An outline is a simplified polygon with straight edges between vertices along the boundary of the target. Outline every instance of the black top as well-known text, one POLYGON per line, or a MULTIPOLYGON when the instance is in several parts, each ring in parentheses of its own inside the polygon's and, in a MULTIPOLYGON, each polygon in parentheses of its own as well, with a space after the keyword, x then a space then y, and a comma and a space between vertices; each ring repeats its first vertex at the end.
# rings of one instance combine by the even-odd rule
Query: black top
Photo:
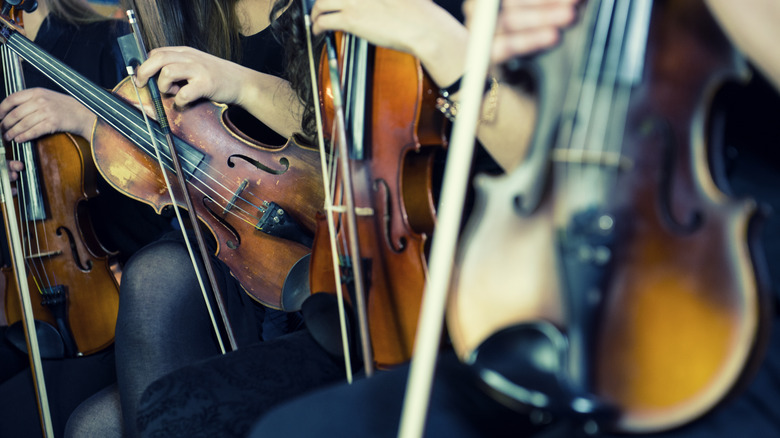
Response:
MULTIPOLYGON (((117 37, 125 34, 129 31, 126 23, 115 20, 108 20, 77 26, 66 22, 50 14, 43 22, 34 41, 36 45, 75 70, 96 84, 108 89, 112 88, 125 76, 121 55, 116 41, 117 37)), ((62 92, 62 89, 29 65, 24 65, 25 80, 27 88, 42 87, 62 92)))
MULTIPOLYGON (((285 61, 283 49, 273 35, 269 27, 253 35, 241 37, 242 57, 239 61, 240 64, 253 70, 284 78, 284 69, 285 61)), ((230 107, 228 111, 228 118, 241 131, 252 138, 268 145, 283 145, 287 140, 278 134, 240 107, 230 107)))
MULTIPOLYGON (((113 88, 124 76, 124 67, 116 38, 127 33, 129 28, 126 23, 116 20, 107 20, 76 26, 50 14, 41 25, 34 41, 39 47, 99 86, 109 89, 113 88)), ((89 200, 87 206, 97 238, 105 248, 119 253, 120 262, 126 260, 131 254, 170 229, 170 219, 156 214, 152 208, 123 195, 111 187, 102 177, 98 177, 97 186, 100 195, 89 200)), ((22 64, 26 88, 40 87, 62 92, 61 88, 30 65, 22 64)), ((7 245, 3 241, 3 260, 7 260, 7 245)), ((3 232, 2 241, 6 240, 3 232)))

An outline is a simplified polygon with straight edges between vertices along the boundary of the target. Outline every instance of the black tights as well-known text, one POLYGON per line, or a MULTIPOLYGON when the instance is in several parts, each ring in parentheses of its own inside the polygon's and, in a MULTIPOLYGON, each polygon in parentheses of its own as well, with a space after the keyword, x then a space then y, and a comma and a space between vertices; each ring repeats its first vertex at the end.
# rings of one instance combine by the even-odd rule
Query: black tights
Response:
MULTIPOLYGON (((182 366, 216 355, 220 352, 199 286, 184 244, 175 237, 152 243, 135 254, 125 266, 120 289, 120 303, 116 331, 116 358, 118 385, 125 436, 132 437, 137 436, 135 419, 141 394, 151 382, 182 366)), ((262 335, 263 308, 253 302, 241 289, 223 264, 216 262, 214 266, 238 345, 245 345, 258 342, 262 335)), ((99 393, 77 411, 71 418, 68 429, 71 434, 85 436, 97 427, 103 432, 112 425, 100 424, 102 418, 116 427, 116 388, 99 393)), ((217 308, 212 304, 218 322, 217 308)))

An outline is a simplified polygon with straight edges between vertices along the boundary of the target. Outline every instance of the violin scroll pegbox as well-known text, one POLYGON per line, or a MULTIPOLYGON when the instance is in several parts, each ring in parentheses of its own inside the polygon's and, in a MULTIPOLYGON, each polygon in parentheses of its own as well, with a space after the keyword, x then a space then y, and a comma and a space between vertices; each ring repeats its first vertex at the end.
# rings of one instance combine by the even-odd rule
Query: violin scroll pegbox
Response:
POLYGON ((0 37, 5 41, 10 35, 10 28, 12 28, 18 32, 24 34, 24 31, 21 26, 21 13, 23 12, 30 13, 36 10, 38 6, 37 0, 3 0, 2 5, 2 9, 0 12, 0 18, 4 27, 0 31, 0 37))
POLYGON ((14 9, 18 12, 22 12, 21 11, 29 13, 35 11, 38 5, 37 0, 4 0, 1 14, 7 17, 11 10, 14 9))
POLYGON ((24 34, 24 31, 15 17, 22 12, 32 12, 36 10, 38 5, 36 0, 2 0, 2 10, 0 10, 0 22, 2 25, 0 28, 0 40, 4 43, 9 39, 13 32, 18 32, 24 34))

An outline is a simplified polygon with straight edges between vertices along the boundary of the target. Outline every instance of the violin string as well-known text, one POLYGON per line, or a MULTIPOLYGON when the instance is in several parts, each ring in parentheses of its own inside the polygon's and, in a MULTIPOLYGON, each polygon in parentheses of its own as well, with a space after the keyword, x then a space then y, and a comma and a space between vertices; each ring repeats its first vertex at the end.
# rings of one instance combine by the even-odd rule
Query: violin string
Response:
POLYGON ((598 86, 599 77, 614 6, 614 0, 603 0, 597 4, 597 13, 590 46, 585 55, 585 63, 576 108, 568 151, 568 155, 565 159, 565 171, 564 179, 567 183, 565 193, 565 211, 560 212, 565 218, 569 217, 591 199, 591 194, 587 185, 581 183, 583 176, 583 165, 594 103, 598 86))
MULTIPOLYGON (((610 149, 614 150, 615 143, 618 139, 607 135, 609 123, 613 115, 617 116, 620 111, 615 111, 614 100, 617 84, 618 74, 631 2, 618 2, 611 23, 602 72, 597 86, 598 90, 594 104, 594 114, 590 131, 590 139, 587 144, 589 150, 594 151, 593 158, 586 161, 584 165, 588 177, 587 181, 593 195, 597 199, 598 205, 606 205, 608 193, 606 183, 614 174, 611 170, 611 157, 607 155, 610 149)), ((614 126, 622 126, 616 122, 614 126)))
MULTIPOLYGON (((142 128, 139 121, 140 116, 117 98, 107 93, 95 93, 90 83, 74 74, 71 79, 75 86, 71 87, 66 87, 61 78, 67 77, 68 70, 60 67, 59 63, 29 49, 33 45, 28 40, 21 38, 12 40, 19 43, 21 54, 26 58, 34 59, 41 66, 46 66, 54 74, 50 74, 45 70, 41 70, 45 75, 65 88, 74 89, 74 97, 87 107, 91 107, 90 102, 102 104, 110 114, 115 114, 121 120, 104 120, 111 126, 121 132, 127 137, 131 137, 122 127, 129 129, 134 132, 141 132, 142 128)), ((203 195, 219 205, 215 198, 220 199, 224 202, 223 209, 230 203, 229 198, 236 191, 232 191, 210 173, 203 172, 208 178, 231 195, 226 195, 221 193, 192 172, 185 170, 190 178, 200 183, 204 187, 211 190, 212 194, 208 194, 200 187, 193 184, 194 188, 203 195)), ((237 203, 232 203, 234 209, 229 209, 227 213, 253 226, 259 221, 259 217, 247 211, 237 203), (244 216, 238 214, 235 210, 239 210, 244 216), (255 222, 250 221, 247 217, 252 218, 255 222)), ((151 146, 142 135, 136 143, 146 154, 151 154, 151 146)), ((239 194, 235 201, 240 200, 261 212, 261 207, 247 200, 243 195, 239 194)), ((211 170, 223 179, 228 179, 225 175, 206 163, 206 170, 211 170)), ((188 165, 194 168, 195 164, 187 157, 183 155, 182 160, 188 165)), ((100 111, 96 108, 89 108, 97 114, 105 114, 107 111, 100 111)), ((162 151, 165 158, 171 158, 166 151, 162 151)), ((162 142, 158 137, 155 141, 162 142)), ((17 51, 13 44, 11 48, 17 51)), ((251 190, 245 192, 251 194, 251 190)))
MULTIPOLYGON (((18 219, 22 233, 20 233, 23 237, 21 240, 22 248, 25 259, 25 264, 28 270, 28 274, 31 273, 36 280, 36 285, 39 292, 42 292, 40 285, 42 284, 42 276, 37 265, 36 260, 33 256, 33 241, 32 234, 30 230, 30 222, 27 216, 27 208, 29 195, 29 184, 25 182, 28 180, 24 175, 19 175, 17 182, 17 200, 19 207, 17 213, 18 219)), ((13 159, 24 163, 28 165, 20 154, 19 150, 21 145, 15 142, 11 142, 12 146, 13 159)))
MULTIPOLYGON (((578 120, 578 109, 584 81, 584 77, 588 59, 587 50, 593 35, 591 29, 595 28, 595 21, 598 14, 596 10, 597 3, 593 2, 586 8, 581 20, 582 24, 573 30, 574 36, 579 36, 582 44, 576 46, 576 50, 570 50, 572 63, 562 106, 561 121, 554 147, 553 162, 555 167, 554 178, 557 184, 564 186, 568 183, 571 161, 567 159, 555 159, 555 153, 561 153, 567 158, 572 147, 575 126, 578 120)), ((555 206, 553 210, 554 223, 561 227, 568 219, 568 211, 569 199, 568 190, 563 190, 560 197, 555 198, 555 206)), ((567 50, 566 46, 560 50, 567 50)))
MULTIPOLYGON (((334 199, 334 207, 337 206, 340 210, 332 212, 336 217, 337 225, 337 229, 342 230, 344 226, 344 216, 343 212, 346 207, 344 203, 343 186, 342 190, 338 190, 337 183, 338 180, 337 175, 339 167, 338 164, 338 149, 332 146, 329 155, 329 180, 331 183, 329 190, 331 194, 331 199, 334 199)), ((340 260, 343 260, 342 265, 349 262, 349 258, 345 256, 342 257, 343 254, 348 254, 348 245, 346 236, 343 232, 338 234, 339 240, 338 245, 339 249, 337 254, 340 260)), ((337 128, 334 122, 331 128, 330 137, 333 143, 338 140, 337 128)), ((348 270, 350 265, 342 267, 348 270)))
MULTIPOLYGON (((320 105, 314 105, 315 119, 317 130, 317 138, 319 148, 324 191, 324 207, 328 229, 329 241, 331 252, 331 261, 334 272, 334 281, 336 290, 345 372, 347 382, 351 384, 353 379, 353 374, 351 364, 351 353, 349 345, 342 285, 339 266, 340 259, 336 239, 336 228, 333 216, 333 194, 330 190, 333 175, 329 170, 332 164, 332 157, 325 148, 324 130, 320 105)), ((302 0, 302 6, 307 46, 310 78, 312 85, 313 102, 317 102, 319 98, 319 90, 315 66, 311 36, 311 19, 306 0, 302 0)), ((334 138, 332 132, 330 138, 334 138)))
MULTIPOLYGON (((58 283, 56 277, 50 278, 50 274, 49 270, 46 269, 44 263, 44 257, 50 260, 52 256, 49 243, 47 229, 44 225, 45 215, 34 215, 31 220, 29 217, 24 223, 31 224, 34 236, 33 242, 35 243, 36 253, 31 263, 36 266, 40 265, 40 272, 39 277, 42 284, 49 288, 58 283), (43 235, 43 245, 41 245, 42 240, 39 234, 39 229, 43 235)), ((21 146, 24 159, 22 161, 32 170, 37 170, 34 155, 35 151, 32 142, 24 142, 21 146)), ((35 174, 27 174, 26 182, 29 202, 32 203, 33 197, 40 198, 40 190, 33 190, 39 187, 39 180, 34 177, 38 175, 36 171, 35 174)), ((20 208, 20 212, 29 214, 28 209, 29 203, 25 203, 24 208, 20 208)), ((50 272, 53 277, 54 272, 50 272)))
MULTIPOLYGON (((139 137, 138 146, 142 148, 144 152, 151 155, 152 147, 144 133, 145 129, 142 122, 140 114, 115 96, 95 87, 88 81, 71 72, 57 61, 47 56, 43 53, 36 53, 34 45, 28 40, 22 38, 18 39, 9 39, 9 43, 19 43, 10 46, 15 51, 19 50, 25 59, 37 61, 32 66, 47 67, 41 71, 55 82, 67 89, 71 89, 74 93, 74 97, 97 114, 106 114, 115 115, 121 120, 104 120, 115 129, 129 137, 127 130, 134 134, 142 133, 139 137), (97 108, 92 108, 91 102, 102 105, 105 111, 101 111, 97 108), (72 87, 64 81, 68 76, 72 76, 70 79, 72 87)), ((210 174, 215 172, 221 179, 227 179, 227 177, 208 163, 205 163, 205 170, 212 170, 213 172, 202 171, 209 179, 228 192, 233 192, 220 181, 210 174)), ((221 194, 198 176, 188 170, 188 176, 210 189, 220 198, 227 203, 229 199, 226 195, 221 194)), ((194 168, 197 163, 193 163, 188 157, 183 156, 182 160, 188 165, 194 168)), ((163 135, 155 125, 156 142, 164 143, 159 137, 163 135)), ((170 159, 169 152, 162 150, 164 157, 170 159)), ((199 189, 201 193, 207 196, 203 190, 199 189)), ((251 207, 260 208, 256 204, 251 207)), ((19 35, 14 33, 13 38, 19 35)))
POLYGON ((337 140, 338 151, 335 155, 338 159, 338 167, 341 178, 339 183, 340 191, 340 196, 343 200, 344 208, 339 211, 344 221, 339 220, 342 237, 345 241, 348 249, 345 253, 344 261, 350 263, 346 268, 353 273, 349 284, 353 287, 354 296, 353 309, 357 315, 363 361, 364 371, 368 378, 373 374, 373 355, 366 317, 366 310, 364 291, 365 286, 361 254, 359 244, 353 189, 348 161, 349 157, 347 141, 345 115, 349 111, 345 110, 346 102, 342 93, 343 89, 341 85, 344 75, 340 73, 335 49, 332 39, 326 39, 327 47, 330 83, 333 96, 334 114, 334 128, 338 133, 331 137, 337 140))
MULTIPOLYGON (((17 284, 17 290, 20 301, 22 327, 23 325, 26 340, 33 386, 36 393, 36 400, 40 418, 42 436, 46 438, 54 436, 52 421, 41 357, 31 300, 31 294, 25 271, 26 258, 22 249, 21 240, 22 240, 14 204, 8 164, 6 158, 5 146, 3 144, 0 151, 0 184, 1 198, 4 205, 3 213, 8 232, 7 246, 17 284)), ((10 14, 14 15, 16 11, 12 9, 10 14)), ((8 69, 3 72, 7 75, 8 69)), ((22 77, 17 74, 17 78, 22 77)), ((7 86, 6 91, 10 90, 7 86)))
MULTIPOLYGON (((29 172, 19 174, 17 181, 17 202, 19 206, 17 213, 19 224, 24 227, 20 232, 24 263, 35 281, 38 292, 42 293, 41 287, 43 276, 32 255, 32 241, 30 229, 30 222, 27 215, 29 180, 26 176, 29 172)), ((23 89, 21 71, 18 56, 10 52, 8 48, 4 46, 2 51, 4 70, 8 74, 4 75, 7 94, 23 89)), ((12 140, 11 147, 13 159, 24 163, 28 161, 23 158, 20 150, 25 144, 29 146, 29 141, 22 145, 12 140)), ((48 275, 46 279, 48 284, 48 275)))
POLYGON ((632 2, 631 9, 626 19, 628 23, 625 41, 622 51, 621 63, 618 74, 620 78, 614 104, 616 120, 612 121, 610 125, 614 131, 611 137, 615 139, 613 150, 611 151, 618 160, 617 165, 613 167, 610 177, 613 187, 617 185, 620 171, 623 164, 625 127, 628 114, 628 106, 633 87, 640 82, 647 46, 647 38, 650 23, 653 0, 647 0, 642 2, 632 2))

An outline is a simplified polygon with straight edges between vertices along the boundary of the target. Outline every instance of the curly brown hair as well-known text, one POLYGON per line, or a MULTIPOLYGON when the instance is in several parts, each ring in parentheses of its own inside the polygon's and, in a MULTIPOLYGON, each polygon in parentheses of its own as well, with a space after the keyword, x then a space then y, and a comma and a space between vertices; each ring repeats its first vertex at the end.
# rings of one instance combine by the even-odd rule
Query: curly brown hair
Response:
POLYGON ((241 62, 240 23, 236 8, 237 0, 122 0, 124 7, 135 11, 141 23, 143 36, 148 49, 167 46, 189 46, 210 54, 238 63, 241 62))
MULTIPOLYGON (((286 76, 304 107, 301 123, 304 135, 309 138, 313 138, 316 131, 316 124, 314 112, 314 102, 312 94, 312 84, 310 78, 309 56, 307 56, 306 31, 303 15, 303 0, 277 0, 272 9, 271 16, 272 30, 287 55, 285 68, 286 76)), ((319 62, 319 58, 324 44, 324 36, 315 36, 312 42, 315 64, 319 62)))

